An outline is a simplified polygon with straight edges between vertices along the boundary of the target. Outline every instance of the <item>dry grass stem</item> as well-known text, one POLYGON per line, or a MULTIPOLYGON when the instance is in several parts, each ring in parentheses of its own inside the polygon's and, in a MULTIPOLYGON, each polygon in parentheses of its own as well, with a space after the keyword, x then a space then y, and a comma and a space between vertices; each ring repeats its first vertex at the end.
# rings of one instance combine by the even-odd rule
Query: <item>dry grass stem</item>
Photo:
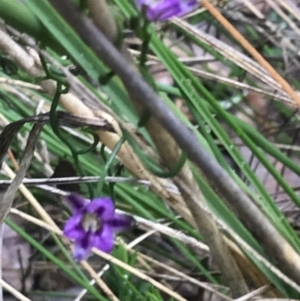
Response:
MULTIPOLYGON (((25 197, 38 213, 46 223, 54 229, 55 229, 57 233, 61 235, 61 231, 55 223, 51 217, 40 204, 26 187, 22 184, 19 187, 20 190, 25 197)), ((81 264, 90 274, 92 278, 94 278, 96 282, 99 286, 107 295, 111 300, 115 301, 119 300, 118 299, 104 282, 102 279, 97 277, 97 274, 93 269, 86 261, 82 261, 81 264)), ((8 165, 4 164, 3 163, 3 168, 6 173, 8 177, 13 178, 15 177, 15 173, 10 169, 8 165)), ((41 222, 40 220, 40 224, 42 224, 41 222)))
MULTIPOLYGON (((137 245, 150 236, 156 232, 155 230, 152 230, 138 237, 134 240, 125 246, 130 249, 137 245)), ((88 291, 85 289, 83 289, 74 300, 75 301, 80 301, 88 291)), ((102 277, 105 271, 109 270, 109 264, 106 264, 97 274, 98 277, 102 277)), ((89 283, 90 285, 94 285, 95 284, 95 280, 93 278, 89 283)))
POLYGON ((17 300, 24 301, 33 301, 22 294, 16 289, 10 285, 2 279, 0 279, 0 286, 2 287, 14 296, 17 300))
POLYGON ((225 300, 231 300, 233 299, 219 292, 210 285, 204 282, 202 282, 196 279, 191 277, 184 273, 176 269, 153 258, 143 254, 139 252, 138 255, 139 257, 156 266, 162 268, 167 271, 193 284, 208 291, 225 300))
POLYGON ((292 88, 279 74, 263 57, 247 40, 243 37, 213 5, 207 0, 202 0, 202 5, 214 16, 231 35, 245 48, 270 75, 281 87, 294 101, 296 104, 300 105, 300 97, 292 88))
MULTIPOLYGON (((193 67, 187 67, 192 73, 199 77, 214 80, 218 82, 223 83, 229 86, 235 87, 235 88, 259 93, 259 94, 278 100, 285 102, 292 106, 297 106, 290 97, 285 94, 284 91, 273 92, 270 90, 263 89, 249 85, 249 84, 237 81, 226 76, 221 76, 221 75, 205 71, 201 69, 193 67)), ((148 55, 147 58, 153 60, 154 65, 160 64, 160 59, 153 55, 148 55)), ((130 54, 131 53, 136 56, 140 55, 140 51, 130 50, 130 54)), ((185 58, 179 59, 180 61, 184 61, 185 58)), ((165 68, 162 64, 162 70, 165 70, 165 68)), ((211 60, 209 57, 207 60, 211 60)))
MULTIPOLYGON (((206 218, 206 214, 202 212, 200 207, 195 206, 197 201, 205 204, 206 202, 200 190, 196 188, 198 185, 194 179, 191 171, 186 163, 176 176, 182 180, 176 184, 181 191, 181 183, 184 182, 193 192, 195 196, 196 202, 191 202, 187 198, 183 198, 194 219, 198 229, 204 237, 205 241, 209 246, 213 256, 221 270, 225 280, 231 288, 232 294, 236 297, 247 293, 247 286, 238 267, 223 240, 222 236, 213 221, 206 218), (212 237, 215 239, 210 239, 212 237)), ((149 117, 145 125, 157 148, 158 152, 166 166, 170 168, 174 167, 174 162, 178 162, 182 153, 174 139, 162 125, 154 117, 149 117)), ((92 19, 99 29, 113 42, 115 42, 118 34, 116 25, 113 26, 109 24, 115 23, 114 18, 109 13, 109 9, 105 0, 90 0, 88 3, 92 19)), ((132 94, 131 100, 140 116, 142 117, 146 112, 144 108, 132 94)), ((121 52, 134 69, 136 68, 124 42, 121 48, 121 52)), ((129 89, 129 95, 131 93, 129 89)))
MULTIPOLYGON (((150 283, 157 288, 172 297, 176 300, 181 301, 187 301, 186 299, 181 297, 180 295, 173 291, 167 288, 160 283, 129 265, 123 262, 109 254, 103 252, 94 248, 93 252, 99 256, 112 263, 117 265, 127 271, 140 278, 141 279, 150 283)), ((48 224, 42 221, 38 221, 36 218, 30 217, 29 221, 31 221, 40 226, 58 235, 62 236, 63 234, 61 230, 57 226, 52 224, 48 224)), ((18 210, 12 208, 10 212, 19 214, 18 210)), ((97 278, 93 277, 97 283, 103 280, 97 276, 97 278)), ((22 213, 19 215, 27 218, 29 215, 22 213)), ((92 276, 96 276, 98 274, 94 271, 92 276)), ((83 265, 86 268, 87 263, 83 265)), ((83 260, 81 263, 83 264, 83 260)))
POLYGON ((252 299, 256 297, 265 293, 272 288, 272 285, 265 285, 265 286, 258 289, 254 291, 253 291, 246 295, 234 300, 235 301, 247 301, 252 299))
POLYGON ((38 85, 33 84, 29 83, 19 80, 12 79, 10 78, 6 78, 0 77, 0 84, 5 84, 13 86, 21 87, 26 88, 37 90, 42 90, 42 88, 38 85))
MULTIPOLYGON (((154 22, 151 27, 174 54, 169 61, 165 55, 168 51, 155 40, 149 47, 146 64, 161 95, 148 82, 139 67, 141 56, 145 39, 136 28, 129 26, 125 5, 105 0, 87 0, 85 14, 70 0, 49 0, 47 5, 51 5, 93 53, 113 74, 113 78, 102 85, 95 69, 91 80, 86 62, 70 64, 68 55, 61 60, 49 50, 28 36, 7 25, 0 27, 0 70, 7 54, 21 70, 16 73, 0 76, 0 86, 5 108, 19 108, 18 102, 31 112, 42 112, 48 119, 51 99, 58 93, 56 78, 46 79, 41 57, 67 81, 68 92, 60 94, 59 104, 70 118, 85 120, 84 126, 90 127, 100 140, 95 151, 80 157, 80 165, 84 163, 84 170, 91 168, 89 174, 97 174, 94 166, 90 168, 91 161, 101 165, 108 161, 100 156, 100 150, 110 154, 126 133, 130 135, 141 152, 164 171, 173 169, 182 158, 188 158, 176 175, 166 178, 151 170, 129 139, 124 141, 114 159, 132 178, 106 177, 104 181, 116 183, 131 183, 137 186, 117 184, 115 188, 117 213, 142 212, 143 199, 144 185, 165 202, 160 204, 182 221, 170 222, 169 215, 147 203, 150 215, 166 217, 154 221, 134 215, 136 230, 144 233, 127 244, 119 236, 114 243, 135 256, 136 264, 132 266, 94 247, 91 252, 100 257, 94 266, 85 260, 78 263, 79 269, 87 271, 89 284, 98 286, 110 301, 121 301, 104 281, 111 266, 115 265, 134 277, 146 282, 176 301, 187 301, 187 295, 178 293, 188 285, 198 292, 198 298, 241 301, 260 300, 289 300, 269 298, 300 293, 300 256, 297 249, 298 219, 293 217, 300 212, 282 201, 287 194, 295 204, 299 203, 298 186, 287 177, 292 173, 295 178, 300 170, 286 157, 300 149, 295 143, 299 138, 296 133, 291 143, 288 139, 298 130, 300 93, 292 87, 299 80, 300 10, 294 0, 232 0, 228 1, 202 0, 200 8, 181 18, 174 17, 167 22, 154 22), (206 273, 189 274, 188 265, 173 259, 162 263, 148 250, 143 253, 132 249, 152 235, 151 242, 171 239, 175 254, 185 254, 181 248, 189 247, 194 260, 209 259, 207 271, 213 271, 210 277, 221 277, 224 286, 199 281, 206 273), (198 92, 214 103, 207 106, 209 116, 205 116, 193 97, 198 92), (183 233, 186 229, 198 231, 203 242, 183 233), (281 217, 271 199, 285 216, 283 224, 274 224, 281 217), (120 39, 119 21, 125 26, 124 39, 120 39), (130 123, 132 116, 145 122, 136 126, 130 123), (37 85, 20 80, 27 77, 38 80, 37 85), (125 193, 132 190, 134 200, 123 199, 125 193), (199 12, 208 17, 198 23, 199 12), (181 67, 171 60, 176 57, 181 63, 181 67), (172 238, 183 244, 178 249, 172 238), (216 108, 213 99, 218 100, 221 107, 216 108), (244 148, 251 151, 249 161, 244 148), (258 196, 267 202, 256 203, 258 196), (197 87, 196 78, 204 82, 197 87), (95 126, 103 121, 107 127, 95 126), (168 101, 176 108, 171 111, 168 101), (273 144, 283 152, 272 149, 273 144), (179 282, 176 287, 168 281, 179 282), (120 114, 124 105, 129 107, 120 114), (222 159, 223 149, 228 152, 222 159)), ((70 192, 62 186, 73 185, 78 192, 82 183, 97 183, 102 176, 54 178, 51 164, 66 150, 64 145, 53 152, 53 137, 48 137, 35 149, 43 125, 50 120, 25 118, 5 127, 9 119, 23 115, 16 112, 0 114, 0 127, 4 126, 0 147, 1 175, 11 180, 0 180, 0 260, 2 254, 3 222, 9 212, 57 236, 70 251, 74 248, 73 242, 66 238, 56 222, 25 185, 31 186, 65 198, 70 192), (17 206, 31 205, 37 213, 36 217, 11 207, 18 189, 26 200, 17 206), (25 177, 33 157, 33 164, 43 165, 43 178, 31 178, 40 176, 33 173, 25 177), (14 141, 8 138, 15 136, 25 151, 21 161, 15 152, 14 141), (29 137, 18 132, 25 122, 35 123, 29 137), (5 158, 9 160, 14 170, 9 167, 5 158)), ((60 121, 58 125, 80 144, 93 144, 92 135, 60 121)), ((2 279, 0 263, 0 301, 3 301, 2 287, 21 301, 31 301, 2 279)), ((80 301, 87 297, 88 290, 82 287, 72 301, 80 301)), ((45 12, 36 12, 36 6, 30 12, 40 18, 45 12)), ((45 20, 40 19, 47 29, 53 30, 45 20)), ((40 263, 39 269, 45 268, 48 263, 40 263)), ((49 263, 50 269, 55 269, 55 263, 49 263)), ((69 44, 65 53, 71 53, 69 44)), ((165 250, 172 250, 168 243, 165 250)), ((64 40, 56 45, 64 46, 64 40)))
MULTIPOLYGON (((170 193, 165 190, 163 185, 164 181, 154 176, 146 170, 140 160, 129 145, 125 142, 118 153, 119 158, 129 171, 139 179, 148 179, 151 183, 151 188, 160 196, 164 199, 169 201, 176 211, 180 213, 189 223, 194 224, 194 222, 191 216, 183 202, 181 197, 170 193)), ((0 30, 0 49, 9 54, 21 68, 25 70, 30 75, 34 77, 39 77, 44 75, 44 72, 41 67, 24 49, 8 36, 4 31, 0 30)), ((68 111, 77 116, 88 118, 95 118, 93 111, 97 114, 97 110, 88 108, 81 100, 71 93, 61 95, 60 100, 60 104, 68 111)), ((106 145, 109 149, 113 149, 121 137, 117 134, 101 131, 97 131, 100 141, 106 145)), ((46 92, 53 96, 56 90, 56 84, 52 79, 39 82, 46 92)), ((113 122, 113 117, 109 119, 113 122)), ((103 117, 103 111, 100 116, 103 117)), ((84 95, 88 97, 90 95, 84 95)))

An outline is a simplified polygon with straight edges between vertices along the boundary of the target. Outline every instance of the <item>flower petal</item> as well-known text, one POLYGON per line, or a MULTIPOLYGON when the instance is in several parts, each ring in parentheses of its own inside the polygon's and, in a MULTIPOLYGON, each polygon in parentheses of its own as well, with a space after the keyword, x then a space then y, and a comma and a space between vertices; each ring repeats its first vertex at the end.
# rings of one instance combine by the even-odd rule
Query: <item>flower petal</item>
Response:
POLYGON ((165 8, 163 7, 159 9, 157 8, 148 8, 146 12, 147 17, 149 20, 158 21, 164 21, 170 19, 170 18, 175 16, 179 16, 181 13, 180 7, 176 6, 168 8, 165 8))
POLYGON ((123 214, 115 214, 113 218, 106 221, 105 223, 109 225, 115 233, 123 230, 125 230, 133 225, 134 221, 134 220, 131 216, 123 214))
POLYGON ((111 198, 107 197, 103 197, 101 198, 93 199, 87 206, 87 211, 90 213, 96 213, 99 217, 100 219, 104 221, 108 219, 113 218, 114 214, 115 208, 114 204, 111 198))
POLYGON ((141 6, 144 5, 150 6, 156 4, 157 2, 157 0, 137 0, 137 4, 141 6))
POLYGON ((147 16, 150 20, 150 18, 154 20, 166 20, 181 13, 180 5, 178 0, 165 0, 158 2, 155 4, 148 6, 146 12, 147 12, 147 16))
POLYGON ((108 225, 104 224, 101 229, 97 232, 93 234, 94 238, 93 243, 93 247, 94 247, 104 252, 109 253, 112 251, 114 244, 114 236, 112 228, 108 225))
POLYGON ((198 7, 198 1, 196 0, 188 0, 184 1, 181 1, 180 5, 181 11, 181 15, 183 15, 191 12, 198 7))
POLYGON ((89 202, 88 200, 76 194, 69 194, 66 199, 67 201, 70 205, 72 207, 72 211, 75 213, 82 210, 89 202))
POLYGON ((87 233, 80 239, 76 240, 73 254, 73 258, 78 261, 83 260, 87 258, 92 248, 93 244, 93 236, 91 233, 87 233))
POLYGON ((189 13, 196 8, 198 4, 197 0, 159 0, 161 1, 153 0, 137 0, 137 6, 140 11, 145 6, 146 15, 149 20, 156 21, 164 21, 169 19, 173 17, 179 17, 188 13, 189 13))
POLYGON ((80 239, 85 235, 85 231, 83 229, 81 225, 81 222, 83 215, 80 213, 75 214, 75 215, 68 219, 64 227, 64 235, 69 238, 72 239, 80 239))

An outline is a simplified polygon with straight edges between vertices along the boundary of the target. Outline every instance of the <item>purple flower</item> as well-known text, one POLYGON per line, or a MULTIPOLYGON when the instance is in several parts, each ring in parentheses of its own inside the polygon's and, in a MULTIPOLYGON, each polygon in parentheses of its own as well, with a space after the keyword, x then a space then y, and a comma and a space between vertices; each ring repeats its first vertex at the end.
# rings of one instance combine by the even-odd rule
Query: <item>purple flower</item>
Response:
POLYGON ((141 10, 145 9, 145 12, 148 19, 154 21, 164 21, 176 16, 179 17, 188 13, 194 10, 198 5, 198 0, 136 0, 138 8, 141 10))
POLYGON ((85 259, 89 254, 93 247, 97 248, 102 251, 107 253, 112 252, 114 240, 114 234, 131 226, 133 221, 132 217, 122 214, 115 213, 115 207, 113 201, 108 197, 97 198, 90 201, 75 194, 70 194, 67 198, 68 203, 71 205, 73 214, 66 223, 64 229, 64 235, 69 238, 75 240, 74 259, 79 260, 85 259))

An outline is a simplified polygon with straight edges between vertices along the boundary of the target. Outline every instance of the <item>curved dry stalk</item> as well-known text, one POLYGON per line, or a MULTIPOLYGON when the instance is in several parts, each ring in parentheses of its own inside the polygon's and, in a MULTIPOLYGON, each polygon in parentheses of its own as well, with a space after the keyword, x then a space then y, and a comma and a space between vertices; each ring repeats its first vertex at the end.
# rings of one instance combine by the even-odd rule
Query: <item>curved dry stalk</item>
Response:
MULTIPOLYGON (((193 191, 193 199, 183 197, 185 203, 192 214, 199 232, 203 235, 205 242, 209 245, 213 259, 217 264, 221 271, 227 284, 231 289, 233 296, 237 297, 247 293, 248 289, 241 273, 216 225, 202 210, 198 203, 206 204, 206 200, 199 188, 187 163, 186 162, 176 176, 178 189, 183 193, 182 188, 182 183, 188 186, 189 190, 193 191)), ((150 116, 145 126, 155 144, 159 154, 167 167, 171 169, 174 165, 174 162, 179 162, 182 152, 174 139, 164 127, 154 117, 150 116)), ((109 10, 106 0, 89 0, 88 3, 90 15, 98 28, 113 42, 117 41, 118 35, 117 26, 109 10)), ((146 112, 144 107, 128 90, 129 94, 139 116, 143 116, 146 112)), ((126 48, 125 42, 121 47, 121 52, 131 66, 136 69, 134 62, 126 48)), ((57 1, 51 1, 53 4, 57 1)))

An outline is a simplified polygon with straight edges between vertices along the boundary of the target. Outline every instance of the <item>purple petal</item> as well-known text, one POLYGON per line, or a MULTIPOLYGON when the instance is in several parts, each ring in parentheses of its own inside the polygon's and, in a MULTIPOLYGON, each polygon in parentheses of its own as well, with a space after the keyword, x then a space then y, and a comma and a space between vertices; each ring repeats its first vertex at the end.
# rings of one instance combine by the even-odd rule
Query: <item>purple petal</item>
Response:
POLYGON ((164 21, 176 16, 179 17, 188 13, 189 13, 196 8, 198 4, 197 0, 159 0, 161 1, 153 0, 137 0, 137 7, 141 10, 144 6, 146 10, 146 15, 149 20, 158 21, 164 21))
POLYGON ((122 214, 115 214, 113 218, 109 220, 106 221, 106 224, 110 226, 114 232, 118 232, 126 229, 132 226, 134 221, 132 217, 128 215, 122 214))
POLYGON ((85 235, 85 231, 83 229, 81 225, 81 221, 83 216, 81 213, 77 213, 69 219, 67 221, 64 227, 64 235, 71 239, 76 239, 74 240, 81 239, 85 235))
POLYGON ((69 194, 66 199, 68 203, 69 203, 72 208, 72 211, 75 213, 82 210, 89 202, 88 200, 76 194, 69 194))
POLYGON ((144 1, 140 7, 141 7, 145 6, 146 14, 147 18, 150 20, 165 20, 180 13, 180 6, 178 0, 164 0, 159 2, 155 1, 144 1))
POLYGON ((183 15, 189 13, 196 9, 198 6, 198 1, 196 0, 187 0, 185 1, 181 1, 180 5, 182 13, 180 14, 183 15))
POLYGON ((104 197, 100 198, 94 199, 87 205, 87 208, 86 208, 89 213, 95 213, 104 221, 114 217, 115 207, 113 201, 108 197, 104 197))
POLYGON ((108 225, 104 224, 102 227, 102 229, 97 232, 93 234, 94 239, 93 242, 93 247, 94 247, 104 252, 109 253, 112 251, 114 244, 114 236, 112 228, 108 225))
POLYGON ((160 9, 154 8, 156 9, 148 8, 146 12, 148 20, 159 21, 157 20, 163 21, 175 16, 179 16, 181 13, 180 7, 176 6, 177 7, 173 7, 164 9, 160 9))
POLYGON ((78 261, 83 260, 87 258, 93 246, 93 242, 94 238, 92 234, 91 233, 87 233, 80 239, 76 240, 73 254, 73 258, 78 261))
POLYGON ((170 0, 165 0, 163 1, 157 2, 151 5, 147 6, 146 13, 147 13, 147 17, 152 20, 165 20, 172 17, 177 15, 181 12, 179 3, 178 1, 170 0))

